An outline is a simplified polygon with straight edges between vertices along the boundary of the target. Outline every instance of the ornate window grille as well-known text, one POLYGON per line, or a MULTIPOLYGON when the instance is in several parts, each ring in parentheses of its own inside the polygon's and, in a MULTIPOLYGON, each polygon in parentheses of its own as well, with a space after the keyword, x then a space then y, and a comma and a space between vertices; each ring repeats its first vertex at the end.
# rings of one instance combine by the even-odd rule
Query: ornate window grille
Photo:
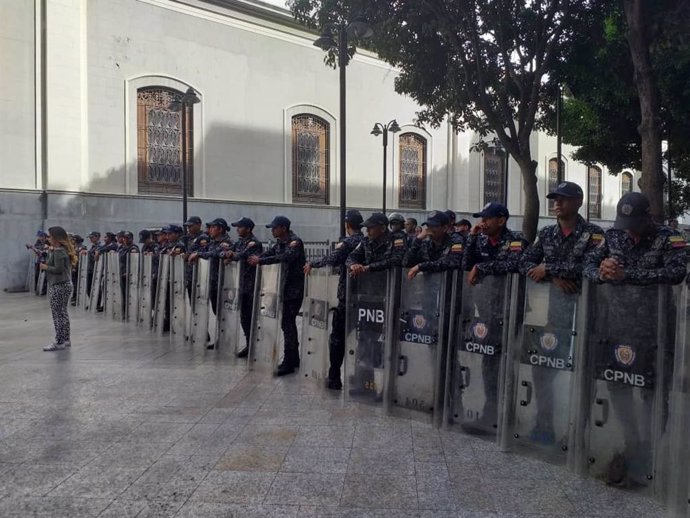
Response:
POLYGON ((590 166, 588 170, 589 180, 588 204, 589 218, 601 219, 602 184, 602 170, 596 166, 590 166))
MULTIPOLYGON (((558 166, 557 168, 558 160, 555 158, 551 158, 548 163, 548 192, 552 192, 558 185, 563 179, 558 177, 558 166)), ((550 216, 555 216, 554 201, 550 199, 548 201, 548 212, 550 216)), ((562 172, 565 172, 565 165, 563 161, 561 161, 562 172)))
POLYGON ((185 107, 183 112, 176 112, 169 109, 170 103, 181 98, 184 93, 170 88, 156 86, 137 89, 137 138, 138 160, 138 192, 145 193, 180 194, 182 190, 182 148, 186 145, 187 153, 187 185, 188 195, 193 196, 193 113, 191 107, 185 107), (182 116, 186 117, 186 135, 182 134, 182 116))
POLYGON ((625 193, 633 192, 633 177, 632 173, 628 172, 623 172, 621 176, 621 185, 622 195, 627 194, 625 193))
POLYGON ((505 195, 506 179, 505 163, 506 156, 503 150, 495 148, 491 148, 484 152, 484 205, 491 202, 498 202, 506 205, 505 195))
POLYGON ((328 205, 329 201, 329 185, 330 179, 329 146, 330 130, 328 122, 321 118, 310 114, 299 114, 292 117, 292 136, 293 202, 328 205))
POLYGON ((426 209, 426 179, 427 157, 427 142, 425 138, 413 133, 400 134, 399 141, 399 208, 426 209))

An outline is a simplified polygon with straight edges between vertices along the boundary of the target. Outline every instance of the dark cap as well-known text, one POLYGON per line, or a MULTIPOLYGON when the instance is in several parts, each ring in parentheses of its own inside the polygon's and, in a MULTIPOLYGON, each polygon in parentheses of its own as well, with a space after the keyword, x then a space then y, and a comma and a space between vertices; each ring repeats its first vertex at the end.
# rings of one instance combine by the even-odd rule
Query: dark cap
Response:
POLYGON ((144 229, 144 230, 139 231, 139 242, 143 244, 146 240, 151 238, 152 237, 152 233, 148 230, 144 229))
POLYGON ((207 224, 208 227, 213 226, 217 226, 223 229, 223 230, 227 230, 229 228, 227 223, 225 219, 221 218, 215 218, 207 224))
POLYGON ((74 234, 73 239, 74 237, 75 242, 80 243, 81 243, 85 240, 84 239, 81 235, 77 234, 74 234))
POLYGON ((42 230, 39 229, 36 234, 36 237, 47 237, 47 233, 42 230))
POLYGON ((344 221, 353 225, 357 227, 361 227, 363 223, 363 218, 359 210, 352 209, 347 211, 345 217, 344 221))
POLYGON ((181 226, 176 224, 169 224, 162 228, 160 232, 169 233, 176 233, 180 234, 184 231, 183 230, 181 226))
POLYGON ((644 194, 637 192, 630 192, 622 196, 617 205, 616 219, 614 223, 614 228, 624 230, 637 228, 642 223, 649 221, 650 217, 649 213, 650 207, 649 200, 644 194))
POLYGON ((88 234, 88 236, 89 238, 94 237, 100 238, 101 235, 100 232, 96 231, 93 231, 88 234))
POLYGON ((241 219, 230 224, 234 227, 245 227, 251 229, 255 228, 255 224, 252 219, 251 219, 247 217, 242 217, 241 219))
POLYGON ((446 225, 450 223, 450 220, 446 212, 438 211, 433 211, 428 215, 427 220, 423 224, 431 227, 440 226, 446 225))
POLYGON ((126 231, 122 230, 118 232, 117 231, 116 237, 124 237, 125 233, 125 232, 126 231))
POLYGON ((201 225, 202 223, 202 221, 200 217, 196 216, 190 216, 184 224, 187 225, 197 224, 201 225))
POLYGON ((393 214, 392 212, 388 218, 389 223, 397 223, 404 224, 405 220, 405 218, 401 213, 395 212, 393 214))
POLYGON ((373 227, 378 225, 382 225, 387 226, 389 223, 389 221, 385 214, 378 212, 374 212, 367 220, 363 222, 363 226, 367 228, 373 227))
POLYGON ((279 226, 283 226, 289 228, 291 224, 291 222, 287 217, 283 216, 275 216, 272 222, 266 225, 266 228, 274 228, 279 226))
POLYGON ((486 204, 483 208, 481 212, 475 213, 473 215, 474 218, 493 217, 502 217, 509 218, 509 213, 507 208, 503 205, 497 202, 491 202, 486 204))
POLYGON ((133 233, 130 231, 124 231, 122 236, 128 239, 133 239, 133 233))
POLYGON ((444 212, 450 222, 455 222, 457 217, 455 212, 449 209, 444 212))
POLYGON ((112 239, 116 237, 116 235, 112 232, 105 232, 105 236, 106 236, 112 239))
POLYGON ((470 221, 466 219, 462 219, 455 222, 455 226, 465 226, 470 227, 472 226, 470 221))
POLYGON ((583 198, 583 192, 581 188, 577 183, 571 182, 566 181, 561 183, 551 192, 546 196, 549 200, 556 197, 577 198, 583 198))

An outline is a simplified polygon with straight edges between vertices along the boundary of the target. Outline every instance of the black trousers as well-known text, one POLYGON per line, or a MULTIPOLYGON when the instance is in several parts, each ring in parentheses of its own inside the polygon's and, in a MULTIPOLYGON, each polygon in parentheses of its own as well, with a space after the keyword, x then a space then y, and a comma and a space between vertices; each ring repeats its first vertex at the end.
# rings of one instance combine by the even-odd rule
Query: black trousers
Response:
POLYGON ((330 364, 328 377, 331 379, 340 379, 340 373, 344 358, 345 346, 345 332, 346 310, 345 301, 339 301, 338 306, 334 309, 332 319, 332 330, 329 339, 329 354, 330 364))
POLYGON ((247 348, 249 345, 252 319, 253 303, 253 292, 240 293, 240 318, 241 326, 245 336, 247 348))
POLYGON ((284 362, 297 363, 299 360, 299 344, 296 320, 302 303, 301 299, 283 300, 281 327, 284 337, 284 362))

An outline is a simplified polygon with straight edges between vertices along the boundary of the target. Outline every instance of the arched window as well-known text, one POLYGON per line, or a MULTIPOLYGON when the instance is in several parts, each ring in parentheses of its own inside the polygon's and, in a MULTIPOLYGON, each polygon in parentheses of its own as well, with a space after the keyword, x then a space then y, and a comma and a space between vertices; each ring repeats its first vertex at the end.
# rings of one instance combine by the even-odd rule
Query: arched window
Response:
MULTIPOLYGON (((551 192, 556 189, 558 185, 564 178, 563 176, 559 177, 558 170, 558 162, 557 158, 551 158, 548 163, 548 188, 547 192, 551 192)), ((550 216, 555 216, 554 207, 554 201, 550 199, 548 201, 548 212, 550 216)), ((561 159, 561 166, 562 176, 565 172, 565 164, 561 159)))
POLYGON ((600 219, 601 215, 602 187, 602 170, 596 166, 590 166, 588 169, 589 184, 588 197, 588 207, 589 217, 600 219))
POLYGON ((193 195, 193 108, 188 106, 182 111, 177 112, 170 109, 170 104, 182 98, 183 92, 167 87, 154 86, 137 89, 137 149, 138 193, 180 194, 182 190, 182 148, 186 146, 187 164, 187 189, 189 196, 193 195), (182 134, 182 117, 185 117, 186 135, 182 134))
POLYGON ((491 202, 498 202, 506 205, 506 154, 504 150, 495 147, 487 149, 484 153, 484 205, 491 202))
POLYGON ((625 193, 633 192, 633 177, 632 173, 626 171, 621 174, 621 187, 622 195, 627 194, 625 193))
POLYGON ((427 143, 426 139, 414 133, 405 133, 400 135, 399 140, 399 195, 398 204, 400 208, 426 209, 426 178, 427 156, 427 143))
POLYGON ((292 154, 293 202, 302 203, 321 204, 325 205, 329 203, 329 183, 330 179, 329 150, 330 127, 328 122, 317 116, 305 113, 292 116, 292 154))

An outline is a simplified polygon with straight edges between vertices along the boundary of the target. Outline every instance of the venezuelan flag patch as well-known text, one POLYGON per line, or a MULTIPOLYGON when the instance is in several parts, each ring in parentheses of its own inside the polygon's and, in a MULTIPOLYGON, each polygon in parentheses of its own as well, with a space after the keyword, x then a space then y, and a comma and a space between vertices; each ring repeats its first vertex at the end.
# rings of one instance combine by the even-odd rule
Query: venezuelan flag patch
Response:
POLYGON ((517 251, 521 251, 523 247, 523 246, 521 241, 512 241, 514 242, 510 242, 509 249, 514 252, 517 251))
POLYGON ((463 245, 461 244, 453 244, 451 247, 451 252, 462 252, 463 248, 463 245))
POLYGON ((394 246, 397 247, 403 247, 404 245, 404 240, 402 239, 395 239, 394 242, 394 246))
POLYGON ((683 237, 679 236, 670 236, 669 240, 671 244, 672 248, 685 248, 687 244, 683 237))

